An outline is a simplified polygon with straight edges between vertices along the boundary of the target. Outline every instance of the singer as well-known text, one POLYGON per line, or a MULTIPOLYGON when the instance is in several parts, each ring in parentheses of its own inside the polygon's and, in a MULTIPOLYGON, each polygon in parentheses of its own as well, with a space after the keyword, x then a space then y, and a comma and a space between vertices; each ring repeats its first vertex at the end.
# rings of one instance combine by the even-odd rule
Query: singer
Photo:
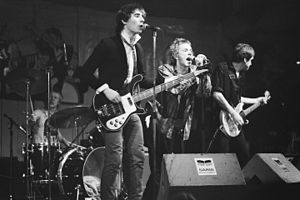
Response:
MULTIPOLYGON (((91 87, 95 89, 96 94, 103 95, 110 101, 115 103, 120 102, 121 95, 118 92, 127 84, 131 82, 133 75, 140 74, 144 74, 143 69, 143 51, 141 46, 138 42, 141 37, 140 35, 144 29, 144 25, 146 16, 146 12, 142 6, 135 3, 123 5, 117 13, 116 18, 116 35, 108 38, 102 39, 86 62, 83 67, 85 71, 85 77, 91 87), (94 72, 98 67, 99 73, 99 77, 94 77, 94 72)), ((105 160, 101 183, 101 199, 108 200, 113 200, 117 199, 118 193, 117 183, 122 164, 124 182, 128 193, 128 199, 133 200, 139 200, 142 196, 142 180, 144 161, 144 145, 143 130, 141 120, 137 113, 130 116, 128 121, 122 129, 114 132, 103 130, 105 143, 105 160)), ((145 78, 141 84, 141 86, 147 82, 145 78)), ((147 83, 151 86, 152 80, 147 83)))
MULTIPOLYGON (((196 95, 200 96, 201 95, 209 96, 211 87, 209 74, 205 74, 200 77, 206 81, 200 81, 198 77, 193 77, 184 81, 178 86, 173 88, 168 91, 158 94, 157 99, 158 103, 157 126, 156 149, 153 148, 152 125, 148 126, 150 127, 145 134, 148 142, 150 163, 153 163, 153 153, 156 153, 156 175, 151 174, 148 181, 143 197, 144 200, 156 199, 159 187, 161 171, 161 163, 163 154, 168 153, 183 153, 185 150, 184 146, 186 141, 189 139, 194 111, 194 101, 196 95)), ((195 57, 193 51, 190 40, 182 38, 176 38, 170 46, 169 48, 170 52, 170 63, 159 66, 159 73, 158 82, 166 82, 175 77, 186 74, 195 70, 197 66, 191 64, 194 57, 197 63, 196 64, 200 66, 207 57, 202 54, 195 57)), ((152 165, 150 165, 151 172, 154 170, 152 165)))

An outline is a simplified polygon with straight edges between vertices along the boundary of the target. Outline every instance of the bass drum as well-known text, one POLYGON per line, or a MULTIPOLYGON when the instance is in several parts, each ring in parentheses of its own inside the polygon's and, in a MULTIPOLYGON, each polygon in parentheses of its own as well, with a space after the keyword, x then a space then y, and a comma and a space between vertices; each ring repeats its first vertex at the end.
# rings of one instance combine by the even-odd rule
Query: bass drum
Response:
POLYGON ((101 176, 104 164, 104 159, 105 147, 99 147, 92 150, 88 150, 86 149, 82 150, 78 148, 71 149, 63 155, 58 167, 58 186, 61 194, 69 199, 74 199, 79 197, 90 197, 93 199, 100 199, 100 192, 101 176))

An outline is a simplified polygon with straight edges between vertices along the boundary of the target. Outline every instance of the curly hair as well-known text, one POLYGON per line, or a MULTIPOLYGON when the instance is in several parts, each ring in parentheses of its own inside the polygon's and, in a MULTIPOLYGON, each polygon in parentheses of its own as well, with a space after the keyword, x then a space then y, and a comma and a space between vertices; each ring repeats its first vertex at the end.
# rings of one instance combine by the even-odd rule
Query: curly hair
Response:
POLYGON ((175 64, 176 66, 176 60, 175 58, 178 53, 179 49, 179 45, 186 43, 189 43, 187 44, 191 45, 191 42, 188 40, 184 38, 176 38, 172 43, 169 48, 169 58, 170 64, 174 66, 175 64))
POLYGON ((251 58, 254 57, 255 53, 254 49, 251 45, 244 43, 239 43, 234 47, 232 61, 235 62, 242 62, 245 58, 247 61, 251 58))
POLYGON ((124 26, 123 21, 127 22, 131 15, 136 9, 140 10, 144 12, 144 18, 146 17, 146 13, 145 10, 142 5, 141 5, 137 3, 128 3, 130 4, 123 5, 118 11, 116 17, 116 28, 115 30, 116 34, 119 34, 122 30, 124 26))

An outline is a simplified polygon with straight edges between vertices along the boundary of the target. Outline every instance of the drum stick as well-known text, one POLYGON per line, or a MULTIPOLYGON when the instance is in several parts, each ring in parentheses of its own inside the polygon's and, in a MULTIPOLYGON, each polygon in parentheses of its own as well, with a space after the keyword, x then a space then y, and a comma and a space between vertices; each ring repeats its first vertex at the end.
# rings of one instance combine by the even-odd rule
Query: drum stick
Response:
POLYGON ((34 109, 32 100, 31 96, 29 97, 31 109, 31 110, 33 114, 34 109))

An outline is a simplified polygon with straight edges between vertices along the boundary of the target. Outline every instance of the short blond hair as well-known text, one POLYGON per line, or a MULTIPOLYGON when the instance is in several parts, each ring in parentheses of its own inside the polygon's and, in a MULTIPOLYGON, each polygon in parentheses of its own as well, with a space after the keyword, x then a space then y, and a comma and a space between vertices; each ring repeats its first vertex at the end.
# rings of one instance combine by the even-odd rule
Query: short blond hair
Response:
POLYGON ((170 64, 174 66, 175 64, 176 66, 176 60, 175 58, 178 53, 179 49, 179 45, 186 43, 190 45, 191 45, 191 42, 188 40, 184 38, 176 38, 172 43, 169 48, 169 56, 170 64))

